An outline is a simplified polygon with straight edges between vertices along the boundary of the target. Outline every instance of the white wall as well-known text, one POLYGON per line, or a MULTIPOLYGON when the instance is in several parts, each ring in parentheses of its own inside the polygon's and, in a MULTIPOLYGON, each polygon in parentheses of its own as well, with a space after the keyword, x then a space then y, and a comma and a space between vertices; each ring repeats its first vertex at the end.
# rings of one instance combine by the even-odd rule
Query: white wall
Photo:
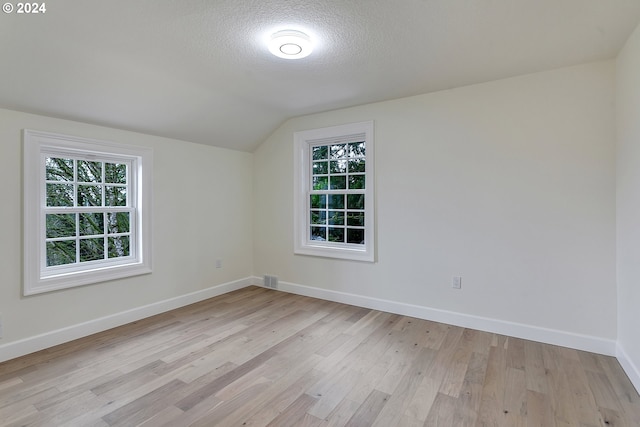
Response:
POLYGON ((616 95, 617 139, 617 269, 618 291, 618 330, 619 358, 638 390, 640 390, 640 205, 640 25, 627 42, 617 60, 617 91, 616 95))
POLYGON ((434 93, 295 118, 282 125, 254 154, 255 227, 254 240, 255 275, 273 274, 290 285, 304 285, 332 293, 344 292, 404 304, 412 304, 461 314, 473 322, 474 316, 553 330, 562 334, 593 338, 594 349, 600 340, 612 352, 616 333, 615 246, 615 176, 614 61, 606 61, 434 93), (360 263, 292 255, 293 132, 365 120, 375 120, 377 202, 377 263, 360 263), (463 290, 451 290, 450 282, 453 275, 463 276, 463 290))
MULTIPOLYGON (((517 327, 513 332, 538 330, 542 335, 529 336, 544 341, 547 333, 558 332, 563 338, 582 337, 597 351, 616 339, 615 214, 615 176, 614 61, 606 61, 445 91, 296 118, 282 125, 253 155, 146 135, 0 109, 0 182, 5 183, 0 221, 4 226, 0 240, 0 308, 4 329, 0 347, 36 336, 255 275, 275 274, 285 283, 304 285, 335 294, 340 292, 394 303, 447 311, 482 326, 482 318, 517 327), (21 297, 21 240, 22 198, 19 183, 22 179, 21 130, 27 128, 154 147, 154 274, 29 297, 21 297), (377 263, 361 263, 293 255, 293 156, 294 131, 374 119, 376 128, 377 214, 377 263), (463 290, 450 289, 452 275, 463 275, 463 290), (225 260, 222 270, 214 267, 216 257, 225 260)), ((619 77, 632 86, 638 62, 637 30, 626 51, 633 51, 633 67, 618 63, 619 77)), ((630 129, 630 138, 638 138, 637 124, 630 118, 638 109, 637 89, 619 129, 630 129)), ((629 327, 621 335, 621 344, 637 365, 638 343, 629 327)), ((621 312, 621 322, 638 323, 630 302, 621 312)), ((638 278, 637 265, 620 259, 619 272, 625 268, 638 278)), ((620 282, 621 306, 634 289, 620 282)), ((639 159, 629 164, 627 174, 637 173, 639 159)))
POLYGON ((0 339, 0 347, 42 334, 183 295, 251 276, 252 270, 252 154, 244 153, 191 143, 0 109, 0 182, 2 186, 2 204, 0 211, 0 310, 5 335, 0 339), (154 148, 153 274, 27 297, 21 296, 22 278, 22 188, 22 140, 21 131, 25 128, 60 133, 154 148), (223 259, 223 268, 215 269, 216 258, 223 259))

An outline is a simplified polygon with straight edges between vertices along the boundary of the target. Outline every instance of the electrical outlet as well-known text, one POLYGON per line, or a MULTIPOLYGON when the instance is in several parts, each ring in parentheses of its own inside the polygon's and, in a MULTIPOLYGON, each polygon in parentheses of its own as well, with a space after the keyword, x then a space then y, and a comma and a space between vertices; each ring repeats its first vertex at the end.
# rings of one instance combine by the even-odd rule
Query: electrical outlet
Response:
POLYGON ((215 267, 218 268, 222 268, 222 259, 217 259, 215 263, 215 267))
POLYGON ((0 338, 4 337, 3 336, 3 328, 2 321, 2 317, 0 314, 0 338))
POLYGON ((461 289, 462 282, 462 278, 459 276, 454 276, 452 279, 452 288, 455 289, 461 289))

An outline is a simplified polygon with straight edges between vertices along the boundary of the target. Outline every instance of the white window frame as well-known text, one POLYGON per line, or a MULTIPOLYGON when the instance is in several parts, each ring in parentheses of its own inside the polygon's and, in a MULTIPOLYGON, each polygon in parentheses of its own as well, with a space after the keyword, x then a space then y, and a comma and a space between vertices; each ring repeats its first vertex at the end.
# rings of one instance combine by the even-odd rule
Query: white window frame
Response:
POLYGON ((375 262, 375 257, 374 166, 374 121, 368 121, 343 125, 297 132, 294 133, 294 253, 298 254, 360 261, 375 262), (355 244, 313 240, 310 239, 310 206, 312 163, 312 146, 337 143, 354 142, 354 138, 362 138, 365 142, 365 162, 366 166, 365 175, 365 234, 364 244, 355 244))
MULTIPOLYGON (((101 282, 148 273, 152 272, 151 251, 151 224, 153 153, 151 148, 126 145, 110 142, 25 129, 23 133, 24 147, 24 221, 23 225, 24 251, 24 270, 23 295, 30 295, 101 282), (46 189, 45 158, 52 155, 66 156, 79 159, 124 162, 128 165, 128 177, 131 193, 127 195, 128 202, 126 211, 132 213, 130 220, 130 255, 126 257, 86 262, 63 266, 46 267, 46 223, 45 219, 46 189)), ((97 211, 106 209, 96 207, 97 211)))

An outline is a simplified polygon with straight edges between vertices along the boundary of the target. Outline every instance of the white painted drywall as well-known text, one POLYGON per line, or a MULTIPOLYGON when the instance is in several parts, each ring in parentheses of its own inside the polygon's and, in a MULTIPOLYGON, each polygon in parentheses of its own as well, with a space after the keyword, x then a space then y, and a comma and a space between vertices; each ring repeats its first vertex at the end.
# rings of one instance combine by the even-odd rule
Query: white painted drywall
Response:
POLYGON ((197 291, 250 276, 252 272, 252 154, 40 116, 0 109, 0 181, 3 185, 0 213, 0 311, 2 315, 4 335, 0 341, 2 345, 197 291), (26 128, 150 147, 154 150, 153 274, 27 297, 21 295, 22 279, 22 138, 21 131, 26 128), (223 268, 215 269, 215 261, 219 258, 223 260, 223 268))
MULTIPOLYGON (((282 125, 253 155, 97 126, 0 109, 0 183, 20 183, 22 178, 21 129, 28 128, 154 147, 154 274, 24 298, 21 294, 21 236, 22 201, 20 185, 4 185, 0 222, 4 226, 0 243, 0 309, 5 327, 1 345, 184 295, 252 275, 273 274, 285 281, 324 289, 606 339, 616 338, 615 237, 615 176, 614 61, 606 61, 424 95, 296 118, 282 125), (377 262, 372 264, 292 255, 293 131, 374 119, 376 128, 377 198, 377 262), (451 290, 450 281, 452 276, 463 276, 462 291, 451 290), (215 269, 216 258, 223 258, 223 269, 215 269)), ((630 354, 637 355, 632 328, 621 341, 630 354)), ((629 308, 621 321, 638 320, 629 308)), ((634 74, 629 66, 628 86, 633 86, 634 74)), ((637 124, 622 120, 630 129, 637 124)), ((637 114, 637 105, 627 115, 637 114)))
POLYGON ((423 95, 300 117, 284 123, 254 153, 255 220, 254 225, 254 274, 273 274, 283 281, 329 290, 394 301, 607 339, 616 339, 615 241, 615 174, 614 61, 605 61, 423 95), (374 119, 376 148, 377 263, 334 260, 293 254, 292 206, 293 194, 293 132, 297 131, 374 119), (462 276, 462 290, 451 290, 451 276, 462 276))
POLYGON ((618 343, 634 372, 629 372, 629 366, 625 367, 640 391, 640 205, 640 25, 627 42, 617 59, 617 78, 616 107, 617 129, 617 265, 618 299, 618 343))

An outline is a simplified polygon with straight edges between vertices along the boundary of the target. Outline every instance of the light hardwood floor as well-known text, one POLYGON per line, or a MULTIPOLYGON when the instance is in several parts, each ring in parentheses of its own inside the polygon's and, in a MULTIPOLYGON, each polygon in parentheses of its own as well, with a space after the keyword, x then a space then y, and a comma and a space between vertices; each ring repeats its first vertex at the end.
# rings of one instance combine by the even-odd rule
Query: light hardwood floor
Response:
POLYGON ((0 425, 5 426, 278 426, 373 426, 380 427, 403 426, 640 426, 640 398, 614 358, 320 300, 255 287, 251 287, 0 364, 0 425))

